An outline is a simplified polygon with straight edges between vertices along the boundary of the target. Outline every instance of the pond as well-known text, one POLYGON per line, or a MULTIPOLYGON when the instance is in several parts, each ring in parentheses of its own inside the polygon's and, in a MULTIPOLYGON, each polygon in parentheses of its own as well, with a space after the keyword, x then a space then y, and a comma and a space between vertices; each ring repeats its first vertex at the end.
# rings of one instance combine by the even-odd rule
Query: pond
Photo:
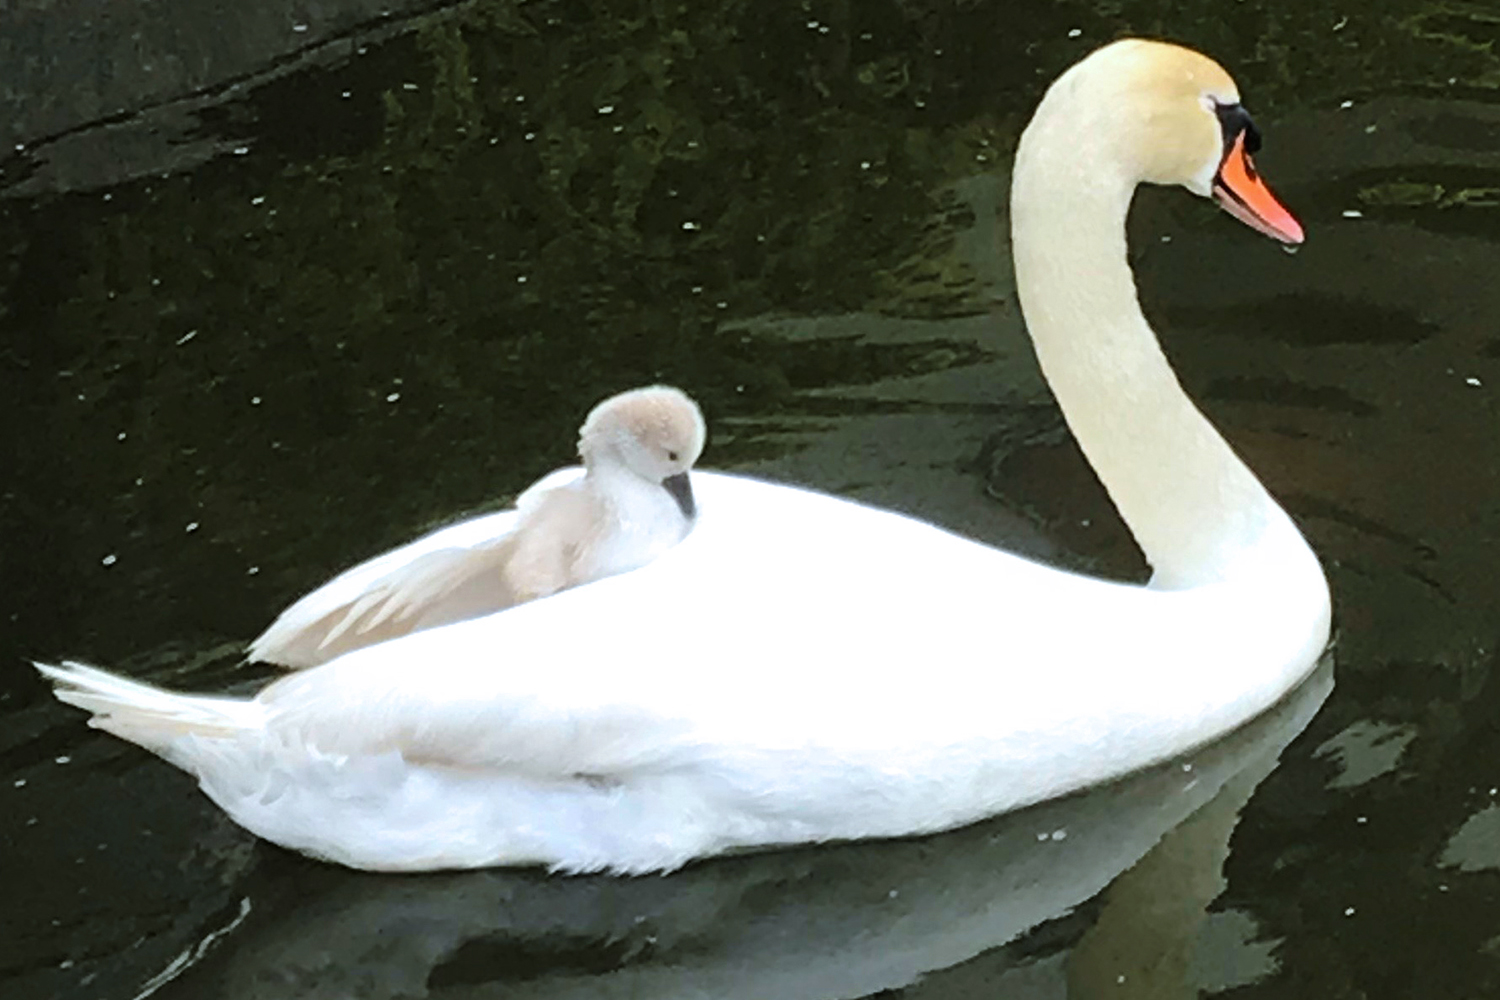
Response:
POLYGON ((1390 0, 1365 5, 901 0, 681 4, 544 0, 269 2, 234 11, 180 1, 87 11, 58 0, 0 14, 0 405, 11 473, 0 486, 0 872, 0 993, 12 998, 635 996, 857 997, 1482 996, 1500 991, 1500 579, 1500 282, 1500 14, 1480 4, 1390 0), (800 484, 913 514, 980 540, 1092 573, 1141 580, 1145 565, 1062 424, 1021 327, 1006 240, 1009 157, 1046 83, 1093 47, 1125 33, 1167 37, 1209 52, 1233 73, 1267 140, 1257 162, 1309 231, 1293 255, 1178 191, 1142 190, 1130 223, 1141 300, 1188 390, 1296 519, 1324 561, 1334 593, 1336 641, 1322 668, 1282 706, 1216 745, 1101 789, 937 837, 725 858, 658 879, 558 878, 527 870, 383 879, 316 864, 260 842, 228 821, 178 771, 96 731, 51 698, 26 661, 73 657, 186 688, 251 690, 270 674, 240 653, 282 606, 341 568, 461 514, 500 507, 545 471, 571 461, 578 422, 598 398, 652 380, 680 385, 702 402, 711 430, 703 465, 800 484))

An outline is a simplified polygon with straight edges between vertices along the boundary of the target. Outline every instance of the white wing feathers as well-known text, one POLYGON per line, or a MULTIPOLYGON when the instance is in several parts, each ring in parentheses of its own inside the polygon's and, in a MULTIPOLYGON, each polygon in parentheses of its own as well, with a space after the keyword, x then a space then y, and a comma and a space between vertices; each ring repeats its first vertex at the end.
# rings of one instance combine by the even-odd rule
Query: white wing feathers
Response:
POLYGON ((352 568, 290 605, 248 649, 251 659, 297 669, 319 665, 351 650, 428 628, 499 610, 559 588, 544 581, 518 579, 514 564, 518 558, 529 566, 534 577, 542 569, 523 535, 534 535, 538 514, 575 491, 561 488, 577 480, 581 472, 577 467, 554 472, 528 489, 519 499, 516 509, 469 520, 434 532, 352 568))
POLYGON ((461 619, 474 610, 483 610, 484 583, 492 582, 491 599, 499 608, 508 604, 501 576, 511 546, 508 534, 480 546, 439 548, 411 553, 422 541, 358 566, 294 603, 248 648, 252 659, 298 669, 319 665, 347 651, 405 634, 417 628, 461 619))
POLYGON ((511 660, 504 648, 486 643, 490 620, 459 623, 444 629, 424 631, 384 645, 362 649, 315 671, 293 673, 260 692, 268 727, 279 743, 315 746, 324 754, 371 755, 395 751, 412 764, 481 771, 502 771, 548 779, 587 776, 604 778, 637 768, 670 762, 692 748, 691 725, 674 707, 649 705, 618 690, 610 691, 577 678, 539 676, 537 671, 506 669, 511 660))
POLYGON ((331 625, 317 647, 326 660, 350 648, 394 638, 418 627, 429 627, 469 617, 468 611, 499 610, 514 602, 504 583, 504 571, 515 543, 512 535, 489 545, 469 549, 451 548, 425 553, 403 567, 400 572, 387 575, 353 600, 322 620, 331 625))

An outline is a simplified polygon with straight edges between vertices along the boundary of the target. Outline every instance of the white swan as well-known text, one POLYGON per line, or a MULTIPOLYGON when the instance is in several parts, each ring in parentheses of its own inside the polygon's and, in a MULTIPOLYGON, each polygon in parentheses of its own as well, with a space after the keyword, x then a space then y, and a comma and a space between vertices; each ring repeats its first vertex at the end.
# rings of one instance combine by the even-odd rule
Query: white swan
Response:
POLYGON ((1124 221, 1135 185, 1146 180, 1215 195, 1247 221, 1290 243, 1301 231, 1257 178, 1248 156, 1257 141, 1230 78, 1209 59, 1167 44, 1130 40, 1107 46, 1068 71, 1049 90, 1020 143, 1013 185, 1013 240, 1023 308, 1042 363, 1075 433, 1156 571, 1149 588, 1094 580, 1036 564, 904 517, 804 491, 723 475, 696 475, 699 521, 690 536, 646 567, 495 614, 372 645, 275 682, 251 700, 177 695, 79 665, 39 668, 58 683, 57 697, 93 712, 92 724, 142 745, 195 775, 206 793, 249 831, 302 852, 366 869, 409 870, 538 863, 565 870, 661 871, 721 851, 777 844, 905 835, 948 828, 1107 780, 1214 739, 1267 708, 1311 671, 1329 633, 1329 594, 1317 560, 1291 521, 1182 392, 1139 309, 1126 259, 1124 221))
POLYGON ((676 388, 655 385, 614 395, 593 407, 579 431, 578 451, 584 468, 557 470, 521 493, 514 510, 472 519, 439 530, 352 568, 290 605, 248 648, 252 659, 294 668, 312 667, 344 653, 416 631, 487 614, 648 563, 687 535, 696 513, 688 472, 701 454, 707 436, 697 403, 676 388))

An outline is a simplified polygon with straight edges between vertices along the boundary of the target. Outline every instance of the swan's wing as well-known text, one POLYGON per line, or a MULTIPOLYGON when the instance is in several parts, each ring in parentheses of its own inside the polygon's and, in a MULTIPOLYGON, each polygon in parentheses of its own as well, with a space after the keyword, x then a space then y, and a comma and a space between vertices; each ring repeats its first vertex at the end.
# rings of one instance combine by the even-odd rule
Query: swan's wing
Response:
POLYGON ((277 743, 316 747, 320 752, 355 756, 398 751, 408 762, 470 770, 496 770, 548 779, 611 775, 659 763, 684 746, 689 723, 669 706, 613 695, 565 661, 517 670, 503 643, 490 643, 493 633, 479 626, 549 603, 544 601, 522 605, 504 614, 419 632, 377 646, 365 647, 318 668, 288 675, 262 691, 257 700, 265 707, 277 743))
POLYGON ((504 771, 541 780, 608 779, 643 770, 670 776, 710 765, 715 778, 769 794, 766 776, 811 790, 844 785, 852 767, 871 775, 913 766, 939 752, 967 783, 982 764, 989 784, 1014 780, 1018 804, 1134 769, 1213 738, 1268 706, 1309 671, 1326 637, 1327 601, 1321 579, 1221 584, 1181 591, 1158 591, 1064 573, 967 540, 906 517, 799 490, 721 475, 694 475, 701 513, 693 533, 649 565, 492 615, 426 630, 361 650, 274 684, 259 696, 276 741, 349 756, 388 752, 465 772, 504 771), (818 774, 796 762, 822 760, 818 774))
POLYGON ((397 751, 409 760, 478 772, 500 770, 544 779, 607 778, 641 768, 672 769, 708 752, 733 757, 726 747, 786 748, 814 740, 883 746, 892 713, 910 705, 909 691, 926 688, 925 671, 886 669, 896 663, 955 662, 954 644, 970 659, 978 623, 961 636, 956 624, 984 622, 994 609, 971 593, 974 582, 964 569, 982 547, 899 517, 835 500, 723 476, 705 475, 700 522, 687 539, 643 569, 612 576, 493 615, 429 629, 359 650, 275 683, 260 694, 277 742, 353 756, 397 751), (952 585, 911 590, 889 586, 890 574, 871 571, 899 555, 871 540, 887 520, 941 550, 960 550, 922 563, 952 585), (935 616, 932 631, 901 626, 913 617, 935 616), (816 564, 853 560, 848 577, 816 564))
MULTIPOLYGON (((429 625, 466 616, 461 607, 475 606, 483 591, 474 584, 485 572, 503 561, 503 548, 519 517, 514 510, 469 519, 449 526, 351 568, 292 604, 248 647, 251 659, 298 669, 317 665, 351 649, 381 640, 370 630, 378 625, 405 622, 407 628, 386 634, 387 639, 417 624, 429 625), (456 610, 444 619, 442 609, 445 597, 456 610)), ((530 502, 548 490, 576 479, 583 470, 571 467, 550 474, 523 494, 522 500, 530 502)))
POLYGON ((647 566, 491 615, 413 633, 278 681, 259 696, 277 744, 352 755, 391 753, 451 769, 453 781, 501 772, 545 782, 691 774, 783 802, 784 783, 804 790, 811 811, 823 789, 847 789, 851 773, 870 775, 870 795, 879 800, 888 769, 922 768, 939 753, 951 791, 980 780, 1021 804, 1135 769, 1215 738, 1270 705, 1307 673, 1326 639, 1328 604, 1320 575, 1301 583, 1273 569, 1268 581, 1164 592, 1063 573, 895 514, 798 490, 713 474, 693 475, 700 520, 685 540, 647 566))
MULTIPOLYGON (((741 742, 794 745, 824 728, 880 728, 878 721, 858 722, 860 712, 842 707, 831 717, 821 711, 886 685, 868 683, 867 666, 945 656, 921 630, 899 628, 909 617, 937 613, 936 637, 954 632, 954 620, 983 621, 989 602, 978 608, 969 588, 926 585, 914 592, 889 586, 889 574, 869 571, 899 555, 875 541, 888 520, 938 547, 969 553, 982 548, 904 518, 797 491, 719 475, 694 473, 703 480, 699 523, 686 539, 643 569, 612 576, 493 615, 428 629, 364 648, 277 682, 260 694, 278 741, 350 756, 398 751, 409 759, 464 769, 502 769, 546 778, 614 775, 637 767, 668 766, 704 746, 741 742), (856 560, 847 578, 820 563, 856 560)), ((964 580, 963 565, 934 567, 930 559, 922 564, 942 579, 964 580)), ((892 687, 921 686, 892 670, 892 687)))

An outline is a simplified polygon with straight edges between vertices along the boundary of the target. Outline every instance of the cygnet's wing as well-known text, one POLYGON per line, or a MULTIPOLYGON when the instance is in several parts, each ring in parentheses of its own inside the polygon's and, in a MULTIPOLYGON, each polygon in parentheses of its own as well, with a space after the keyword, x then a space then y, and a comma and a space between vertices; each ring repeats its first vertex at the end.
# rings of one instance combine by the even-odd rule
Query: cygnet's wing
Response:
MULTIPOLYGON (((407 634, 429 617, 428 625, 442 619, 440 611, 448 597, 457 589, 471 607, 474 603, 476 580, 490 576, 500 586, 499 568, 505 559, 515 519, 513 512, 506 512, 504 523, 495 525, 499 536, 467 547, 437 548, 409 554, 402 549, 362 565, 295 602, 248 648, 251 659, 298 669, 315 666, 351 650, 407 634), (374 565, 395 554, 403 557, 382 566, 374 565)), ((469 616, 458 612, 446 618, 449 622, 469 616)), ((503 607, 511 602, 501 599, 496 602, 503 607)))
POLYGON ((517 501, 521 518, 511 536, 503 574, 516 604, 550 595, 593 579, 593 554, 601 540, 608 537, 615 526, 615 521, 599 496, 580 485, 543 491, 529 491, 517 501))
MULTIPOLYGON (((250 659, 297 669, 316 666, 348 651, 402 635, 414 629, 454 621, 506 607, 514 601, 506 592, 499 572, 507 560, 519 514, 514 510, 473 518, 437 531, 351 568, 289 606, 248 648, 250 659)), ((555 471, 530 488, 520 499, 523 509, 539 495, 577 479, 582 471, 576 467, 555 471)))

